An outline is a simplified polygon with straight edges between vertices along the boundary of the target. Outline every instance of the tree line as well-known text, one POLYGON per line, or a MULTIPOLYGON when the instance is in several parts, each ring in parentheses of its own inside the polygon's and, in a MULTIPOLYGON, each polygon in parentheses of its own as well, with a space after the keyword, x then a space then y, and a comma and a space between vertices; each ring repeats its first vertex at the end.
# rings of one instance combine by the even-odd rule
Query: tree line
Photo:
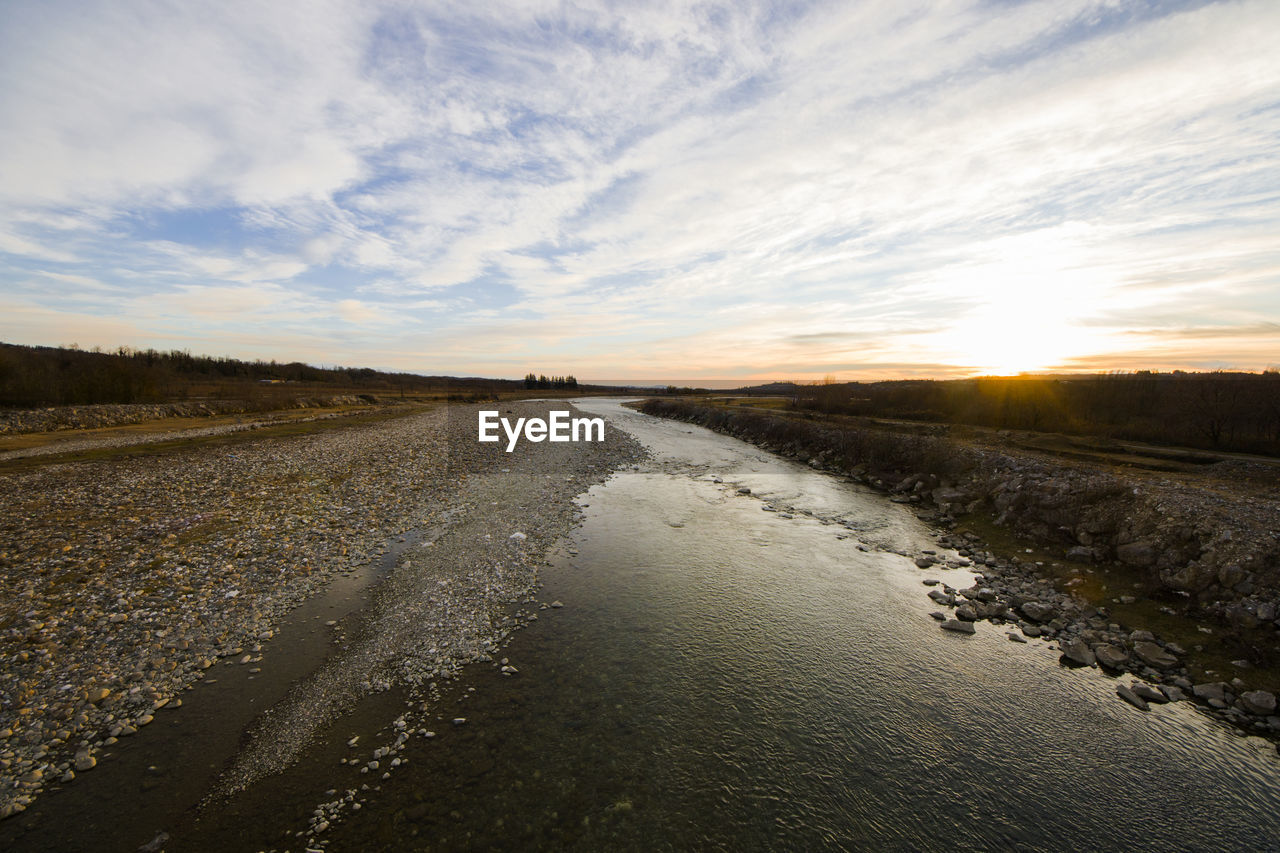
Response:
POLYGON ((110 352, 67 347, 26 346, 0 343, 0 407, 27 408, 36 406, 164 402, 197 398, 251 399, 315 393, 368 393, 399 396, 435 392, 483 392, 489 394, 521 387, 512 380, 449 377, 378 371, 369 368, 319 367, 300 362, 250 361, 232 358, 194 355, 184 350, 163 351, 122 347, 110 352))
POLYGON ((1081 434, 1219 450, 1280 454, 1280 371, 1270 370, 1262 374, 1227 372, 1198 373, 1145 371, 1069 378, 1034 377, 834 383, 797 387, 794 398, 796 407, 836 414, 964 424, 997 428, 1081 434))
POLYGON ((524 379, 524 388, 529 389, 578 389, 578 382, 573 375, 557 376, 536 375, 530 371, 524 379))

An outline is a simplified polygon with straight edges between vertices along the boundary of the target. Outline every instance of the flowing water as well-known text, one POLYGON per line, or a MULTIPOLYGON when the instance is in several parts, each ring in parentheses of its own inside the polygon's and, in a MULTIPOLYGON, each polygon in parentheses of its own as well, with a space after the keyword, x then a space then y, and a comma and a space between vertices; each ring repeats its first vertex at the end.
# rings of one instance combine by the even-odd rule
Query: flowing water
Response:
POLYGON ((506 677, 482 667, 439 708, 439 738, 413 743, 410 766, 335 831, 330 849, 631 849, 1260 850, 1280 848, 1280 758, 1264 740, 1239 737, 1184 703, 1141 713, 1116 699, 1114 681, 1095 670, 1065 671, 1048 643, 1009 643, 1004 629, 983 622, 973 637, 939 631, 921 581, 928 573, 961 588, 973 577, 962 570, 918 570, 904 554, 933 544, 929 529, 903 508, 859 487, 696 427, 642 416, 612 402, 588 400, 577 405, 634 434, 653 451, 653 463, 620 474, 583 496, 585 523, 545 573, 544 599, 561 601, 503 651, 520 674, 506 677))
MULTIPOLYGON (((499 661, 471 666, 430 708, 431 738, 412 737, 389 781, 345 765, 353 732, 370 745, 405 706, 399 693, 376 694, 340 721, 294 766, 196 818, 184 809, 204 791, 249 718, 305 671, 290 672, 254 703, 242 668, 226 667, 218 683, 191 691, 189 707, 154 724, 114 761, 37 807, 49 813, 14 849, 133 849, 164 827, 174 832, 169 850, 858 850, 1280 850, 1280 758, 1269 742, 1238 736, 1185 703, 1138 712, 1115 697, 1115 681, 1096 670, 1064 670, 1050 643, 1009 643, 1004 627, 981 623, 973 637, 940 631, 921 579, 934 576, 963 588, 974 578, 964 569, 917 569, 909 556, 935 545, 932 531, 909 511, 866 489, 697 427, 642 416, 613 401, 584 400, 577 406, 640 438, 653 457, 581 495, 584 521, 543 570, 545 611, 500 652, 520 672, 503 676, 499 661), (301 836, 316 805, 357 788, 363 802, 315 839, 301 836)), ((303 607, 277 640, 276 658, 314 665, 329 637, 315 626, 364 601, 364 590, 353 580, 303 607)), ((417 533, 382 561, 380 577, 417 533)))

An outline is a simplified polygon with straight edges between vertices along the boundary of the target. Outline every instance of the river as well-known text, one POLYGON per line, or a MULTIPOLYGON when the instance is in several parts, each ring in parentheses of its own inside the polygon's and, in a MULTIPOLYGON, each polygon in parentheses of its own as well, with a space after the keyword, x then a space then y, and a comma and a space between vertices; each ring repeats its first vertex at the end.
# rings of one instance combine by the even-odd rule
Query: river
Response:
MULTIPOLYGON (((1280 850, 1280 762, 1271 743, 1238 735, 1183 702, 1141 713, 1115 697, 1116 681, 1095 669, 1065 670, 1049 642, 1011 643, 1004 627, 981 622, 972 637, 939 630, 922 579, 936 577, 960 589, 973 583, 969 569, 917 568, 909 555, 938 547, 929 525, 877 493, 702 428, 638 414, 615 400, 585 399, 575 405, 644 443, 651 455, 579 496, 583 521, 542 567, 539 615, 488 662, 470 665, 428 704, 389 779, 358 769, 347 741, 359 734, 362 765, 406 706, 399 690, 374 694, 332 726, 288 771, 261 780, 230 802, 191 812, 249 719, 306 674, 287 665, 314 666, 330 636, 314 626, 366 601, 365 588, 346 580, 295 613, 298 652, 288 652, 289 628, 275 639, 283 670, 268 692, 251 693, 246 667, 220 666, 220 677, 191 692, 185 707, 132 740, 119 757, 36 806, 46 817, 22 839, 22 849, 53 849, 41 839, 74 839, 60 849, 132 849, 163 828, 174 833, 167 850, 983 850, 1280 850), (343 800, 349 803, 313 837, 303 835, 321 802, 343 800)), ((408 549, 419 551, 438 531, 411 531, 360 584, 377 582, 408 549)))
MULTIPOLYGON (((860 487, 698 427, 646 417, 611 401, 585 400, 576 405, 639 438, 653 453, 652 463, 616 475, 581 497, 585 522, 544 573, 544 599, 562 602, 503 651, 520 674, 477 673, 474 689, 448 698, 468 719, 415 752, 410 770, 337 830, 333 849, 662 849, 1231 850, 1280 848, 1280 763, 1271 744, 1237 735, 1183 703, 1140 713, 1115 697, 1115 681, 1096 670, 1066 670, 1048 643, 1013 644, 998 627, 983 622, 972 637, 938 630, 919 570, 900 553, 933 546, 931 531, 908 510, 860 487)), ((972 575, 949 569, 943 579, 960 588, 972 575)))

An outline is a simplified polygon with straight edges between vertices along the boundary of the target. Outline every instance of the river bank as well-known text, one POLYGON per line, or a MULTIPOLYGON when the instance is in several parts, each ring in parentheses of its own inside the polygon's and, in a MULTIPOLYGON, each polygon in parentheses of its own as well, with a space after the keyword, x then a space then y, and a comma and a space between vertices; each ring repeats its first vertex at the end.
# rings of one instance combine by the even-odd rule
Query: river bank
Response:
MULTIPOLYGON (((115 748, 179 704, 182 693, 221 663, 254 673, 269 669, 273 637, 289 610, 337 578, 366 571, 403 536, 436 528, 435 554, 402 556, 383 585, 392 591, 372 613, 381 622, 333 638, 348 657, 314 682, 309 702, 291 706, 320 711, 258 740, 272 749, 245 749, 220 785, 234 791, 293 759, 326 719, 366 692, 429 682, 483 653, 514 625, 505 609, 530 595, 542 550, 573 521, 572 496, 641 452, 624 437, 582 446, 538 445, 513 455, 475 441, 476 406, 459 406, 307 435, 144 456, 45 466, 0 473, 3 597, 0 604, 0 776, 0 813, 9 818, 30 809, 45 788, 67 786, 115 748), (420 600, 430 613, 418 613, 405 603, 420 600), (466 529, 467 547, 452 548, 466 529), (430 582, 430 595, 414 586, 430 582)), ((506 403, 521 414, 546 416, 545 403, 506 403)))
MULTIPOLYGON (((842 428, 823 423, 665 400, 647 400, 640 408, 647 413, 697 423, 883 491, 951 532, 939 539, 942 546, 956 548, 985 574, 977 586, 956 589, 927 574, 933 599, 955 612, 939 614, 950 628, 964 630, 978 619, 1010 625, 1014 639, 1041 637, 1056 640, 1070 663, 1127 673, 1167 688, 1134 703, 1125 689, 1120 695, 1137 706, 1187 696, 1241 730, 1273 737, 1280 733, 1280 717, 1275 713, 1277 585, 1280 568, 1280 499, 1270 470, 1252 470, 1248 463, 1229 463, 1191 479, 1058 461, 1033 454, 957 442, 942 435, 842 428)), ((920 553, 916 563, 926 574, 939 562, 932 554, 920 553)))

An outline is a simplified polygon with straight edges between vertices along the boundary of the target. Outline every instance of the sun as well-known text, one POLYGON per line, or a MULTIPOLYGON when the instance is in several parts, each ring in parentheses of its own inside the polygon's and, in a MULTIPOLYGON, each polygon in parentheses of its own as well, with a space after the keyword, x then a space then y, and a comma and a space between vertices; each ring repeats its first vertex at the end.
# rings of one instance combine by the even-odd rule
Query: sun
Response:
POLYGON ((1061 228, 995 240, 975 250, 978 261, 946 270, 934 283, 934 288, 969 306, 951 317, 932 342, 936 355, 944 362, 977 373, 1008 375, 1061 368, 1071 361, 1106 349, 1100 331, 1086 322, 1106 302, 1110 282, 1090 267, 1075 228, 1061 228))

